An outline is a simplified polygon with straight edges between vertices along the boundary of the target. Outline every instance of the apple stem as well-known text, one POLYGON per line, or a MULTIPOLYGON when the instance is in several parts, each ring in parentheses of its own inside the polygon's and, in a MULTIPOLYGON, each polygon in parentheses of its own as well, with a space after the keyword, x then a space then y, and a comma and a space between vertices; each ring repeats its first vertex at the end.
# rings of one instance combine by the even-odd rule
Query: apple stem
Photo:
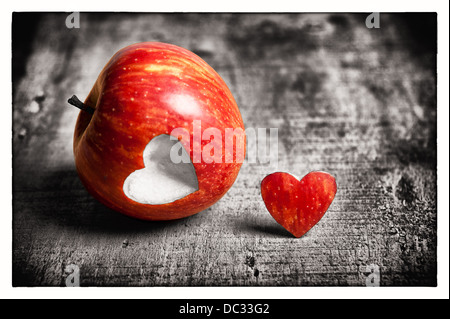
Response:
POLYGON ((73 95, 72 97, 68 99, 68 103, 78 108, 91 114, 92 114, 95 112, 95 108, 93 108, 84 104, 84 103, 80 101, 76 95, 73 95))

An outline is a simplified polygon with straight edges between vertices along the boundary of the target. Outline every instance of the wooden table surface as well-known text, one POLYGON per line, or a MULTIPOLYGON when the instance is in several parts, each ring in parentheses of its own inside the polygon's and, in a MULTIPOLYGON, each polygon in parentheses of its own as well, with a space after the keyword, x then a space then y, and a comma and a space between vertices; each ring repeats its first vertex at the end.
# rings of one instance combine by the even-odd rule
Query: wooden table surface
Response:
POLYGON ((77 266, 80 286, 362 286, 379 284, 383 286, 435 286, 437 282, 437 163, 436 48, 436 15, 381 14, 381 27, 370 29, 365 26, 366 14, 146 14, 128 13, 102 14, 81 12, 79 28, 69 29, 64 25, 68 13, 14 14, 13 22, 13 286, 65 286, 70 264, 77 266), (128 218, 105 207, 90 196, 82 185, 75 170, 72 149, 73 131, 78 111, 66 103, 73 94, 84 100, 104 65, 115 52, 126 45, 142 41, 158 41, 172 43, 192 50, 209 63, 225 80, 239 105, 246 128, 278 128, 279 145, 278 164, 244 164, 233 187, 217 204, 194 216, 172 222, 145 222, 128 218), (303 237, 296 239, 274 221, 261 200, 259 185, 264 176, 276 170, 287 171, 302 176, 313 170, 327 171, 336 177, 338 186, 336 198, 321 221, 303 237))

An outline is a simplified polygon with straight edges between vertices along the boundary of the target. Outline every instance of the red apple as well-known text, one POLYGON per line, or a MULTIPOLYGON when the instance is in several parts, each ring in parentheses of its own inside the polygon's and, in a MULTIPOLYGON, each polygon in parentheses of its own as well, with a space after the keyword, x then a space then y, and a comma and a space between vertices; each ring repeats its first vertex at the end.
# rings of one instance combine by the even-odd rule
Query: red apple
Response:
MULTIPOLYGON (((242 164, 242 157, 245 152, 245 137, 243 121, 237 105, 230 91, 221 77, 201 58, 188 50, 174 45, 151 42, 146 42, 128 46, 118 51, 104 67, 84 103, 79 102, 80 111, 76 124, 73 143, 76 168, 83 184, 94 197, 105 205, 128 216, 146 220, 169 220, 183 218, 197 213, 213 205, 227 192, 234 182, 242 164), (170 152, 174 152, 186 157, 188 162, 175 163, 170 152), (238 133, 227 137, 222 142, 218 139, 225 137, 227 128, 238 133), (231 149, 224 144, 231 139, 232 143, 231 149), (213 150, 214 162, 210 158, 213 150)), ((71 98, 70 103, 76 105, 76 101, 71 98)))
POLYGON ((321 172, 312 172, 308 174, 300 180, 288 173, 282 172, 276 172, 265 177, 261 183, 261 194, 267 209, 276 221, 296 237, 299 238, 309 231, 315 225, 316 225, 326 212, 334 198, 337 190, 337 186, 334 177, 327 173, 321 172))

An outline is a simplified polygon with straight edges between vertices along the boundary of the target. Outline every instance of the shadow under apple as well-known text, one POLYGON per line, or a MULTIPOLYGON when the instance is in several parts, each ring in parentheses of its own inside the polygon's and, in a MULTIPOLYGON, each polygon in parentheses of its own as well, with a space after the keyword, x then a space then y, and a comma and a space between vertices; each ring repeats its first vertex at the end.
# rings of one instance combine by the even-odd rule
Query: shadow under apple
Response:
POLYGON ((81 182, 75 169, 65 168, 42 173, 40 189, 35 190, 20 191, 20 185, 17 185, 15 194, 13 194, 14 210, 14 215, 19 214, 19 210, 32 215, 29 223, 44 224, 50 223, 57 228, 69 228, 80 233, 102 233, 120 235, 143 233, 161 234, 169 228, 184 227, 191 219, 202 218, 195 215, 187 218, 169 221, 145 221, 126 216, 105 206, 89 194, 81 182))

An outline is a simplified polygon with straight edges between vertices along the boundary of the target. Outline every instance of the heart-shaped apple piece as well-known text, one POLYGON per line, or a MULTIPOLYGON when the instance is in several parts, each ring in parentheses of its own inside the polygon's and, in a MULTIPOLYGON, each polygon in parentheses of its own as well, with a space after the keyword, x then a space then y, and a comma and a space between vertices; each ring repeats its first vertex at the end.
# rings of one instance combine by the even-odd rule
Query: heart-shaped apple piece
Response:
POLYGON ((315 171, 306 175, 300 180, 288 173, 282 172, 277 172, 269 175, 264 178, 261 183, 261 194, 266 207, 275 220, 293 235, 298 238, 302 236, 318 223, 325 213, 334 199, 337 189, 335 178, 328 173, 315 171))
POLYGON ((182 198, 198 190, 198 182, 194 167, 186 151, 180 141, 172 139, 166 133, 153 138, 147 145, 143 152, 143 160, 145 167, 130 174, 125 180, 123 187, 124 192, 127 197, 139 203, 144 204, 158 205, 169 203, 182 198), (188 162, 174 162, 171 158, 171 153, 173 150, 182 151, 181 157, 189 160, 188 162))

